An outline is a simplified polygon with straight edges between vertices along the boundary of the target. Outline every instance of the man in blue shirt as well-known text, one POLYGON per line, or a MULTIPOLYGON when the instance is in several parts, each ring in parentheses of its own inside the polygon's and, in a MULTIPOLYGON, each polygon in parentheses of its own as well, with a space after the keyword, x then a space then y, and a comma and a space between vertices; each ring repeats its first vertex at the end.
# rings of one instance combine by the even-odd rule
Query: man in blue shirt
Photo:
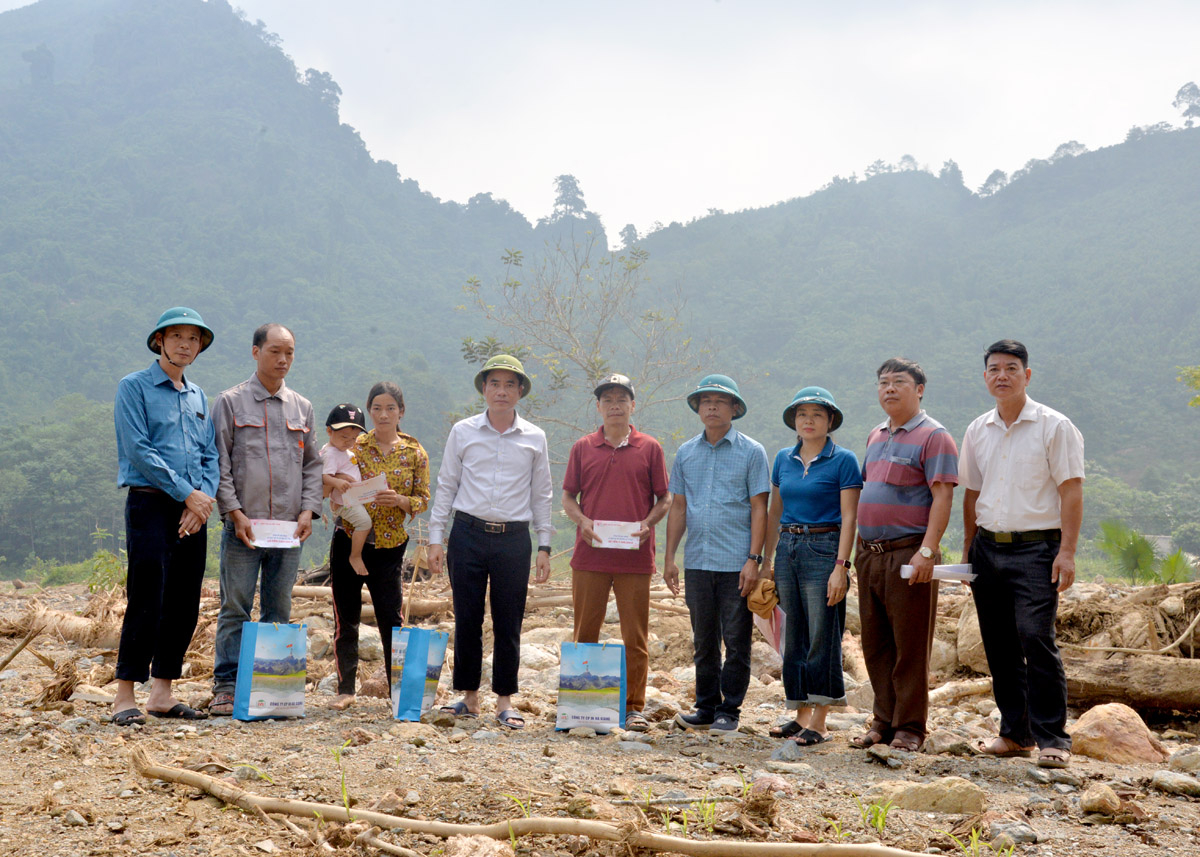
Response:
POLYGON ((185 368, 213 342, 213 333, 193 309, 178 307, 164 311, 146 343, 159 358, 147 368, 124 377, 119 383, 114 409, 120 487, 129 487, 125 514, 128 561, 127 600, 116 669, 118 687, 112 720, 120 726, 146 722, 135 701, 134 685, 154 676, 146 710, 156 717, 202 719, 207 716, 172 698, 172 682, 181 675, 184 657, 196 625, 206 556, 206 523, 214 505, 219 475, 215 432, 203 391, 184 377, 185 368))
POLYGON ((689 405, 701 418, 705 431, 681 445, 675 457, 669 484, 672 500, 667 527, 664 580, 673 593, 679 594, 679 575, 674 556, 686 530, 689 536, 685 548, 685 597, 691 617, 696 675, 696 704, 694 713, 677 715, 674 721, 684 729, 736 731, 750 676, 752 617, 745 603, 758 578, 766 532, 767 502, 770 489, 769 466, 763 445, 732 428, 733 421, 745 415, 747 408, 736 383, 725 375, 707 375, 687 399, 689 405), (725 645, 725 659, 722 665, 720 643, 725 645))

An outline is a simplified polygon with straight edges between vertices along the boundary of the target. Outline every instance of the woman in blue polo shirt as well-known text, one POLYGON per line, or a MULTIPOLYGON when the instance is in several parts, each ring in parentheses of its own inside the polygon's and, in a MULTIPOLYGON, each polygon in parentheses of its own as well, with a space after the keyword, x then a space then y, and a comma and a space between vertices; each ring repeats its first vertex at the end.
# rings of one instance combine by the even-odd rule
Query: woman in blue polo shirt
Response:
POLYGON ((795 710, 795 718, 771 734, 790 739, 805 747, 828 741, 825 723, 829 706, 845 704, 841 644, 845 620, 845 602, 859 496, 862 485, 861 469, 856 454, 835 444, 829 435, 840 426, 844 418, 827 389, 813 386, 801 389, 782 415, 786 425, 796 431, 797 444, 781 449, 774 459, 763 576, 773 577, 781 608, 786 614, 782 675, 788 710, 795 710))

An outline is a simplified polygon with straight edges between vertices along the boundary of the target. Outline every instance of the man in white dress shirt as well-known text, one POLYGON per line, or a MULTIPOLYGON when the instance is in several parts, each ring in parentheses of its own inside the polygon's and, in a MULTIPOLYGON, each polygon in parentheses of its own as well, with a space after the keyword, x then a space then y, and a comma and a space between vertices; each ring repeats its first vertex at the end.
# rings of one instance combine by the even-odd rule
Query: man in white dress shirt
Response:
POLYGON ((1071 739, 1065 731, 1067 696, 1065 673, 1054 636, 1058 594, 1073 585, 1075 575, 1075 554, 1081 525, 1084 446, 1082 435, 1067 417, 1029 398, 1025 392, 1031 378, 1027 348, 1015 340, 1000 340, 986 349, 984 381, 997 407, 974 420, 967 429, 960 453, 960 477, 964 488, 964 552, 977 576, 972 588, 1001 722, 999 737, 975 744, 980 753, 1001 756, 1028 756, 1036 744, 1039 767, 1064 767, 1070 760, 1071 739))
POLYGON ((510 729, 524 728, 524 719, 512 708, 511 695, 517 692, 520 638, 527 592, 532 545, 529 536, 531 522, 538 539, 535 582, 542 583, 550 577, 550 541, 554 531, 550 521, 552 485, 545 432, 516 414, 517 402, 530 391, 531 383, 519 360, 509 355, 497 355, 489 359, 474 380, 487 405, 485 413, 456 422, 449 433, 438 477, 430 521, 428 559, 434 574, 448 564, 455 614, 453 688, 463 692, 462 699, 445 708, 459 716, 475 716, 480 710, 478 695, 482 665, 482 627, 489 580, 494 640, 492 690, 497 694, 496 720, 510 729), (454 523, 447 543, 444 532, 453 513, 454 523))

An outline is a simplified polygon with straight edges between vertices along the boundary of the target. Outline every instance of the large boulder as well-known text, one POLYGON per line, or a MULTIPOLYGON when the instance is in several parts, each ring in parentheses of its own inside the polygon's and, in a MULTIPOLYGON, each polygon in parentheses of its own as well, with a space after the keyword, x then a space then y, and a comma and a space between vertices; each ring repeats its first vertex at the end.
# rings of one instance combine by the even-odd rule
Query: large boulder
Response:
POLYGON ((379 631, 376 627, 365 624, 360 624, 359 629, 358 652, 360 660, 373 661, 381 661, 383 657, 383 646, 379 631))
POLYGON ((926 812, 934 812, 963 815, 970 815, 982 813, 987 805, 985 791, 978 785, 960 777, 950 776, 928 783, 912 783, 905 781, 886 781, 875 784, 863 794, 863 801, 884 805, 889 800, 898 808, 926 812))
POLYGON ((1103 761, 1124 764, 1143 762, 1160 763, 1166 760, 1169 755, 1163 746, 1151 732, 1134 709, 1119 703, 1108 703, 1090 708, 1068 731, 1072 738, 1072 752, 1103 761))
POLYGON ((779 653, 769 644, 761 640, 757 640, 752 643, 751 658, 751 671, 752 675, 761 677, 765 675, 777 679, 781 677, 782 665, 782 659, 779 653))
POLYGON ((958 662, 976 672, 990 676, 990 672, 979 627, 978 618, 973 599, 965 602, 959 620, 957 631, 957 644, 956 653, 958 662))

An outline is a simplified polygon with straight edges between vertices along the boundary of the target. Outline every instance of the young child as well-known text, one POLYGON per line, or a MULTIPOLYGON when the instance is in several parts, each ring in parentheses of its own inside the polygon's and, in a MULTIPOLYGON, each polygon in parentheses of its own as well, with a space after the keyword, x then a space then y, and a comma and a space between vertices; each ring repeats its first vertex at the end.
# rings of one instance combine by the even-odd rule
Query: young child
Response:
POLYGON ((354 483, 361 481, 361 473, 350 452, 358 436, 366 431, 363 421, 363 411, 348 402, 334 406, 327 417, 326 426, 329 441, 322 449, 324 494, 331 497, 331 508, 334 514, 352 526, 350 564, 358 575, 367 577, 368 571, 362 559, 362 551, 372 528, 372 520, 362 504, 342 505, 342 493, 354 483))

